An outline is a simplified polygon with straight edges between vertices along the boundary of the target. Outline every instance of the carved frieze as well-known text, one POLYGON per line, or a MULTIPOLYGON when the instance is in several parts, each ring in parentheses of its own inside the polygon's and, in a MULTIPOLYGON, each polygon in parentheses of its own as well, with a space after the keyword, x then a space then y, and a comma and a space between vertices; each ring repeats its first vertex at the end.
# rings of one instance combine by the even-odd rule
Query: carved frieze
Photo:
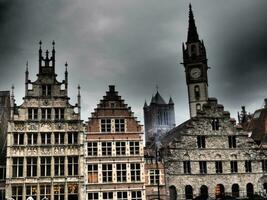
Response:
POLYGON ((45 131, 50 130, 48 131, 52 130, 52 123, 50 122, 42 122, 41 125, 41 131, 45 131))
POLYGON ((29 125, 28 123, 28 130, 33 131, 39 130, 38 129, 38 125, 34 123, 30 123, 29 125))
POLYGON ((17 123, 15 124, 14 125, 14 131, 24 131, 25 129, 24 124, 22 123, 17 123))

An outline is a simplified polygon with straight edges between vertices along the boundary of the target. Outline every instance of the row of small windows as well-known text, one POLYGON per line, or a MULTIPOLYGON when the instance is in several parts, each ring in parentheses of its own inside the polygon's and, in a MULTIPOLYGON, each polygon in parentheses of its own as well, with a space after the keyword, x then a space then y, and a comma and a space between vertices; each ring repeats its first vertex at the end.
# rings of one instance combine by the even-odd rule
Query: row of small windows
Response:
MULTIPOLYGON (((206 148, 206 137, 202 135, 198 135, 197 138, 197 148, 206 148)), ((235 148, 237 147, 236 143, 237 145, 236 140, 236 136, 228 136, 228 147, 231 148, 235 148)))
MULTIPOLYGON (((199 161, 199 173, 202 174, 206 174, 207 172, 207 161, 199 161)), ((215 163, 215 173, 219 174, 223 173, 223 165, 222 161, 214 161, 215 163)), ((183 161, 183 169, 185 174, 191 174, 191 162, 189 161, 183 161)), ((247 161, 244 161, 245 172, 247 173, 251 173, 252 171, 252 162, 249 160, 245 160, 247 161)), ((230 161, 231 174, 232 173, 238 173, 238 162, 236 161, 230 161)), ((263 172, 267 172, 267 160, 263 160, 262 163, 262 168, 263 172)))
MULTIPOLYGON (((43 108, 39 109, 41 110, 40 120, 52 120, 52 111, 54 111, 53 116, 55 121, 56 120, 63 120, 64 118, 64 108, 43 108)), ((38 113, 39 108, 28 108, 28 119, 31 120, 39 120, 38 113)))
MULTIPOLYGON (((29 177, 36 177, 37 175, 37 168, 39 168, 40 172, 40 176, 52 176, 51 172, 52 158, 52 157, 42 157, 39 159, 40 163, 38 165, 38 158, 36 157, 32 157, 30 158, 26 158, 26 176, 29 177)), ((69 174, 65 174, 65 157, 53 157, 54 166, 54 176, 65 176, 63 175, 73 176, 78 175, 78 159, 77 155, 72 157, 68 157, 66 158, 67 162, 67 173, 69 174)), ((12 159, 12 177, 24 177, 23 170, 24 166, 23 162, 25 158, 19 157, 17 157, 12 159)))
POLYGON ((66 139, 65 137, 65 133, 56 133, 52 134, 51 132, 43 132, 39 134, 38 133, 34 133, 30 132, 32 133, 25 133, 27 134, 21 133, 14 133, 13 136, 13 145, 34 145, 38 144, 42 145, 61 144, 65 144, 65 140, 67 139, 67 144, 78 144, 78 133, 76 132, 71 132, 67 133, 66 139), (52 140, 52 136, 54 135, 53 139, 54 141, 53 143, 52 140), (38 142, 38 137, 40 140, 40 142, 38 142), (24 138, 26 138, 25 142, 24 139, 24 138))
MULTIPOLYGON (((63 185, 53 185, 55 186, 47 185, 40 185, 39 188, 40 198, 38 199, 51 199, 53 195, 53 199, 56 200, 64 200, 65 188, 65 186, 63 185), (54 191, 52 196, 52 190, 54 191)), ((37 190, 37 185, 26 185, 26 199, 30 197, 31 197, 35 200, 36 200, 39 195, 37 194, 38 188, 37 190)), ((23 190, 23 186, 12 186, 12 198, 16 200, 23 200, 23 194, 24 194, 23 190)), ((73 183, 69 183, 67 187, 66 192, 68 192, 69 195, 73 195, 77 196, 78 194, 78 185, 73 183)), ((71 196, 69 196, 69 199, 71 199, 71 196)))
MULTIPOLYGON (((111 132, 112 123, 111 119, 101 119, 101 132, 111 132)), ((115 119, 115 132, 125 132, 125 120, 123 119, 115 119)))
MULTIPOLYGON (((95 164, 89 164, 88 167, 88 183, 98 183, 98 174, 101 166, 102 179, 102 183, 112 183, 114 179, 118 182, 127 182, 127 168, 126 164, 121 163, 119 164, 115 164, 116 168, 112 168, 112 164, 99 164, 101 165, 95 164), (114 178, 113 175, 113 170, 117 171, 116 172, 116 176, 114 178)), ((138 163, 134 163, 130 164, 130 174, 128 174, 129 178, 130 178, 131 182, 140 182, 141 180, 141 171, 140 164, 138 163)))
MULTIPOLYGON (((123 141, 117 141, 119 142, 115 142, 114 141, 116 154, 117 155, 121 156, 122 155, 126 155, 127 148, 126 145, 127 142, 123 141)), ((87 146, 88 146, 87 150, 88 156, 98 156, 99 154, 98 142, 88 142, 87 146)), ((101 150, 102 156, 112 156, 112 144, 113 142, 101 142, 101 150)), ((129 149, 130 155, 139 155, 140 153, 140 145, 138 141, 130 141, 129 144, 129 149)))
POLYGON ((100 192, 88 193, 88 200, 96 200, 100 199, 100 196, 102 196, 102 199, 105 200, 110 200, 115 198, 115 194, 117 196, 116 200, 129 200, 127 199, 136 200, 142 200, 142 192, 140 191, 133 191, 129 192, 125 191, 120 191, 116 192, 100 192))

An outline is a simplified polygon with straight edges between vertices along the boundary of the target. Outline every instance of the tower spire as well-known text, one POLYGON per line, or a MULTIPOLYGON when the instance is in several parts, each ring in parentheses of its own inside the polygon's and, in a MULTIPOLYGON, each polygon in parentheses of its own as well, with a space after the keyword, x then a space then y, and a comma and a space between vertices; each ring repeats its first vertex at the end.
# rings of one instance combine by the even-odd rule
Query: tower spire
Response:
POLYGON ((77 88, 78 88, 78 96, 77 94, 78 101, 78 105, 77 103, 78 107, 78 110, 79 118, 81 118, 81 99, 80 90, 81 88, 79 84, 77 88))
POLYGON ((189 5, 189 24, 188 31, 187 42, 197 42, 199 41, 199 37, 197 32, 197 28, 196 27, 193 13, 191 3, 189 5))
POLYGON ((25 79, 25 96, 27 96, 28 92, 28 87, 29 77, 28 64, 28 60, 26 63, 25 79))

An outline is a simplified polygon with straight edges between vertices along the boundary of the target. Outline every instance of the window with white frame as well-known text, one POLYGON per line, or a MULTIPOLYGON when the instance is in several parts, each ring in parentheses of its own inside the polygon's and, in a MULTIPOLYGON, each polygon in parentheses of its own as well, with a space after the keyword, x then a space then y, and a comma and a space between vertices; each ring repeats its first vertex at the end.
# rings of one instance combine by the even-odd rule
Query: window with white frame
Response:
POLYGON ((26 199, 30 197, 31 197, 35 200, 37 199, 37 185, 27 185, 26 188, 26 199))
POLYGON ((24 143, 24 133, 14 133, 13 136, 13 144, 16 145, 23 145, 24 143))
POLYGON ((69 132, 68 135, 68 144, 78 144, 78 132, 69 132))
POLYGON ((51 157, 41 157, 41 163, 40 161, 41 167, 41 176, 51 176, 51 157))
POLYGON ((98 165, 96 164, 89 164, 88 167, 88 183, 98 183, 98 165))
POLYGON ((42 120, 51 120, 51 108, 42 108, 41 111, 42 116, 42 120))
POLYGON ((126 182, 126 173, 127 175, 126 171, 127 173, 126 168, 126 164, 116 164, 117 170, 116 169, 117 175, 117 182, 126 182))
POLYGON ((159 176, 160 178, 159 170, 153 169, 154 170, 149 170, 149 182, 152 186, 153 185, 159 184, 159 176))
POLYGON ((117 192, 117 200, 128 200, 128 196, 126 191, 121 191, 117 192))
POLYGON ((54 185, 54 200, 64 200, 64 185, 54 185))
POLYGON ((116 142, 116 155, 126 155, 126 142, 116 142))
POLYGON ((38 109, 36 108, 28 108, 28 119, 31 120, 38 120, 38 109))
POLYGON ((130 142, 130 154, 133 155, 139 155, 140 152, 139 147, 140 149, 139 142, 137 141, 134 141, 130 142))
POLYGON ((69 176, 73 176, 78 175, 78 157, 76 156, 72 156, 74 157, 68 157, 68 174, 69 176))
POLYGON ((131 181, 138 182, 136 181, 140 181, 140 176, 141 172, 140 168, 140 164, 136 163, 130 165, 131 169, 131 181))
POLYGON ((97 142, 88 142, 87 145, 88 156, 97 156, 98 151, 97 142))
POLYGON ((55 141, 54 140, 55 144, 64 144, 64 135, 66 134, 62 133, 54 133, 55 141))
POLYGON ((113 199, 113 192, 105 192, 101 193, 103 194, 103 200, 109 200, 113 199))
POLYGON ((125 120, 123 119, 115 119, 115 132, 125 132, 125 120))
POLYGON ((55 176, 64 176, 64 157, 55 157, 54 160, 55 165, 54 166, 54 170, 55 176))
POLYGON ((37 176, 37 158, 35 157, 31 157, 33 158, 27 158, 27 176, 30 177, 37 176))
POLYGON ((16 200, 22 200, 23 198, 23 186, 12 186, 12 198, 16 200))
POLYGON ((110 142, 102 142, 102 156, 111 156, 112 154, 112 143, 110 142))
POLYGON ((101 119, 101 132, 111 132, 111 119, 101 119))
POLYGON ((27 133, 28 145, 36 145, 37 143, 37 138, 38 134, 36 133, 27 133))
POLYGON ((23 175, 23 158, 21 157, 15 157, 14 159, 13 157, 12 170, 12 177, 22 177, 23 175))
POLYGON ((51 145, 51 133, 49 132, 44 132, 42 133, 41 134, 41 144, 46 145, 51 145))
POLYGON ((55 108, 55 120, 63 120, 64 118, 64 108, 55 108))
POLYGON ((40 200, 42 200, 46 198, 49 199, 51 199, 51 186, 49 185, 40 185, 40 200))
POLYGON ((99 198, 99 196, 97 192, 93 193, 88 193, 88 200, 98 200, 99 198))
POLYGON ((112 164, 103 164, 102 167, 102 181, 103 183, 108 182, 112 182, 112 164))
POLYGON ((131 194, 132 197, 131 200, 142 200, 142 192, 140 191, 132 191, 131 194))

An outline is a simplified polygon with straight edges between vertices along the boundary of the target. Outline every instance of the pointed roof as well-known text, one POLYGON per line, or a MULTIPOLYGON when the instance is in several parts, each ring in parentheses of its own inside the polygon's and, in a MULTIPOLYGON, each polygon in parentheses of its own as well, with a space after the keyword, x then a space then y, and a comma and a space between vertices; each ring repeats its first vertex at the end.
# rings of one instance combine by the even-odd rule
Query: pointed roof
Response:
POLYGON ((174 104, 172 97, 170 97, 168 105, 169 104, 174 104))
POLYGON ((162 97, 159 93, 158 90, 156 94, 154 97, 155 103, 158 104, 166 104, 166 103, 162 97))
POLYGON ((199 37, 197 32, 197 28, 196 27, 193 13, 191 4, 189 4, 189 24, 188 31, 187 42, 197 42, 199 41, 199 37))
POLYGON ((146 101, 145 99, 144 108, 148 106, 146 101))

